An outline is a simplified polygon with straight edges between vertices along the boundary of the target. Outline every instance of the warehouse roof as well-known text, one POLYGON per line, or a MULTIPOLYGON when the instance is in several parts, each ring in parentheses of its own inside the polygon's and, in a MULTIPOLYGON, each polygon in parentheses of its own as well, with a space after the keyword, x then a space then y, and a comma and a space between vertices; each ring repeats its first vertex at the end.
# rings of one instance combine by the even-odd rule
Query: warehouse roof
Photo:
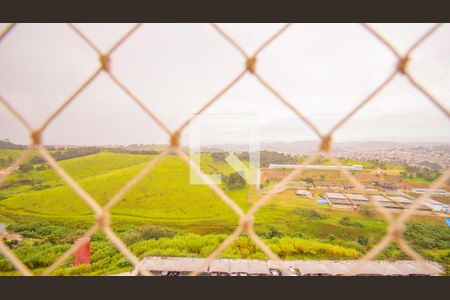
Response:
POLYGON ((179 257, 181 258, 177 258, 178 271, 183 272, 190 272, 199 271, 206 272, 208 268, 208 266, 203 266, 204 262, 205 263, 206 259, 198 258, 191 258, 179 257))
POLYGON ((392 197, 392 199, 401 203, 404 203, 409 204, 413 203, 413 201, 405 197, 401 196, 390 196, 391 199, 392 197))
MULTIPOLYGON (((393 262, 385 261, 371 261, 356 273, 358 274, 377 275, 438 275, 444 273, 443 269, 438 263, 434 262, 398 261, 393 262)), ((209 272, 234 273, 265 274, 269 274, 269 269, 276 269, 280 270, 280 264, 275 261, 271 260, 223 259, 213 259, 209 267, 209 272)), ((353 268, 359 261, 304 260, 303 260, 290 260, 281 262, 287 268, 293 267, 298 269, 302 275, 320 274, 333 275, 343 275, 353 268)), ((165 271, 188 272, 196 271, 200 269, 204 272, 208 272, 208 267, 202 267, 206 259, 202 258, 164 257, 146 257, 142 262, 142 266, 145 270, 158 272, 165 271)))
POLYGON ((338 261, 326 261, 324 263, 330 271, 332 275, 342 275, 347 273, 349 269, 348 266, 345 265, 338 261))
POLYGON ((326 264, 322 262, 314 261, 300 261, 297 263, 297 267, 302 275, 319 274, 323 274, 332 275, 332 272, 328 269, 326 264))
POLYGON ((248 273, 249 268, 248 264, 249 264, 248 260, 242 259, 232 259, 234 260, 229 260, 229 269, 231 273, 237 272, 241 272, 248 273))
POLYGON ((348 198, 352 199, 353 200, 357 200, 368 201, 368 200, 364 195, 360 194, 346 194, 348 198))
POLYGON ((267 261, 259 260, 249 260, 249 265, 248 263, 249 270, 248 268, 248 273, 255 274, 270 274, 269 269, 267 261))
POLYGON ((342 193, 338 193, 329 192, 325 193, 328 198, 339 199, 346 199, 346 198, 342 193))
POLYGON ((230 266, 229 259, 216 259, 211 262, 209 269, 210 272, 219 272, 230 273, 230 266))

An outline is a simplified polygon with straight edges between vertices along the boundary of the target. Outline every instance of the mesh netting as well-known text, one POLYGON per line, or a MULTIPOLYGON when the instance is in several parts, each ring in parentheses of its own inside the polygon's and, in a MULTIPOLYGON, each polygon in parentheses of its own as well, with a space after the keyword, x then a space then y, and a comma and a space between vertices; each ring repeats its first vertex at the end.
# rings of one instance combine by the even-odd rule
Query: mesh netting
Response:
MULTIPOLYGON (((426 87, 416 80, 408 68, 412 53, 432 35, 443 24, 436 24, 415 42, 405 53, 401 53, 384 37, 369 25, 361 24, 367 32, 390 50, 397 58, 397 63, 383 81, 329 131, 323 134, 312 121, 282 95, 258 72, 257 65, 258 55, 293 25, 286 24, 268 39, 253 53, 249 54, 229 35, 218 25, 212 23, 213 29, 245 57, 245 64, 240 72, 177 129, 172 131, 121 81, 113 74, 111 57, 118 48, 124 46, 129 37, 139 30, 142 24, 135 25, 127 32, 107 51, 103 52, 81 31, 73 24, 68 25, 80 38, 80 42, 86 43, 98 55, 99 64, 95 71, 61 103, 57 109, 51 113, 39 127, 33 128, 25 118, 15 110, 9 102, 0 95, 0 103, 26 128, 30 136, 30 143, 28 147, 7 170, 0 178, 0 186, 7 177, 36 150, 53 169, 92 210, 97 218, 95 224, 60 257, 44 271, 42 275, 49 275, 66 261, 82 246, 85 239, 89 238, 98 231, 103 231, 108 238, 133 266, 132 275, 153 275, 141 267, 141 262, 112 230, 110 226, 110 211, 132 187, 139 183, 166 156, 173 151, 196 172, 220 199, 230 207, 239 218, 239 222, 236 228, 206 260, 203 266, 190 275, 196 275, 218 257, 242 234, 247 234, 268 257, 276 262, 285 275, 292 273, 277 256, 254 231, 254 217, 256 212, 267 203, 280 188, 302 173, 302 168, 295 169, 267 192, 245 213, 223 190, 201 171, 199 165, 192 161, 180 146, 180 138, 191 122, 217 101, 247 73, 255 77, 266 90, 274 96, 315 132, 322 142, 316 152, 303 162, 302 165, 312 164, 324 154, 337 166, 344 177, 350 181, 357 191, 365 195, 389 224, 385 236, 351 268, 347 275, 354 275, 373 259, 392 242, 397 242, 403 251, 413 259, 422 263, 425 268, 430 268, 422 256, 410 247, 403 237, 406 222, 431 194, 431 190, 418 197, 414 203, 395 218, 392 214, 366 191, 364 185, 340 163, 331 152, 333 134, 369 103, 398 76, 403 76, 434 105, 449 118, 449 112, 446 107, 428 91, 426 87), (129 96, 130 100, 140 107, 167 135, 170 147, 155 157, 136 175, 128 182, 102 207, 63 169, 42 144, 42 137, 49 124, 88 86, 101 73, 106 73, 112 81, 129 96)), ((32 273, 0 239, 0 251, 22 275, 32 275, 32 273)), ((430 189, 441 188, 450 177, 449 168, 431 185, 430 189)), ((10 23, 0 34, 0 44, 9 34, 13 34, 15 25, 10 23)))

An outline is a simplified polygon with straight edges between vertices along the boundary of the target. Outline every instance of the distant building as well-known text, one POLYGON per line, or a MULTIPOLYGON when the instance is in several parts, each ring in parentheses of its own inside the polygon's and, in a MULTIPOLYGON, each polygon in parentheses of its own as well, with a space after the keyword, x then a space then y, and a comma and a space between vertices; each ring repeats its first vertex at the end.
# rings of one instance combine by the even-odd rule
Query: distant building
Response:
POLYGON ((269 164, 269 169, 296 169, 300 168, 310 170, 338 170, 341 168, 347 170, 355 171, 359 171, 363 170, 363 169, 362 165, 342 166, 343 167, 335 166, 311 165, 303 165, 283 164, 269 164))
MULTIPOLYGON (((350 209, 359 207, 359 205, 364 204, 371 204, 370 200, 366 196, 361 194, 341 193, 326 192, 324 195, 329 202, 332 207, 346 208, 350 209)), ((372 195, 371 196, 372 200, 377 201, 380 205, 393 211, 398 211, 409 207, 414 201, 401 196, 372 195)), ((429 204, 423 203, 416 211, 416 213, 424 213, 431 214, 433 208, 429 204)), ((436 206, 436 210, 439 209, 445 209, 445 207, 440 207, 436 206)), ((442 211, 446 210, 439 210, 442 211)))
MULTIPOLYGON (((194 271, 200 271, 202 275, 221 276, 278 276, 282 275, 283 267, 288 269, 292 275, 298 274, 302 276, 341 276, 346 274, 354 268, 359 262, 354 260, 344 260, 340 261, 334 260, 285 260, 281 262, 270 260, 240 259, 213 259, 208 266, 205 258, 155 257, 145 257, 141 264, 141 268, 157 275, 170 276, 175 276, 186 275, 194 271)), ((371 261, 355 274, 357 275, 409 276, 420 275, 432 276, 446 273, 440 264, 429 261, 424 262, 408 261, 371 261)), ((130 275, 130 273, 121 273, 120 275, 130 275)))
POLYGON ((448 213, 450 213, 450 206, 437 201, 433 199, 426 199, 423 204, 429 207, 434 211, 438 211, 448 213))
POLYGON ((312 198, 313 197, 312 193, 306 190, 305 190, 300 189, 296 191, 296 195, 299 196, 308 198, 312 198))
POLYGON ((416 188, 412 188, 411 191, 415 193, 424 193, 431 192, 433 194, 445 195, 449 194, 449 192, 445 190, 441 189, 434 189, 416 188))

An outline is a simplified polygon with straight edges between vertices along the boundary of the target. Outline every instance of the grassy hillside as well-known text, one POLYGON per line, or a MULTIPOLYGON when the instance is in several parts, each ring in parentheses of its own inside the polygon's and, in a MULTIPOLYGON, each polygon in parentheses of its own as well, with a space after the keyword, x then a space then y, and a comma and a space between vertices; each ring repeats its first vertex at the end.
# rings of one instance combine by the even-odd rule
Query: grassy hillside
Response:
MULTIPOLYGON (((176 156, 168 156, 148 175, 136 186, 126 194, 124 198, 113 210, 113 214, 123 220, 175 220, 179 221, 201 219, 206 220, 214 218, 222 220, 236 221, 231 211, 212 191, 207 185, 189 185, 189 167, 176 156)), ((6 214, 23 215, 42 217, 54 217, 84 219, 88 219, 91 214, 89 207, 50 169, 41 171, 34 170, 26 173, 17 172, 8 179, 7 183, 11 186, 1 191, 0 209, 6 214)), ((61 161, 61 165, 99 204, 104 205, 122 186, 142 169, 155 156, 147 155, 133 155, 102 152, 94 155, 61 161)), ((246 190, 229 192, 238 203, 242 203, 246 198, 246 190)))
MULTIPOLYGON (((138 184, 132 188, 112 211, 113 229, 130 247, 133 252, 140 257, 147 255, 172 255, 204 257, 211 253, 217 246, 237 226, 238 218, 206 185, 192 185, 189 181, 189 167, 177 157, 169 155, 138 184)), ((387 224, 370 208, 356 212, 352 211, 334 210, 327 206, 317 205, 315 200, 297 197, 292 189, 277 195, 256 214, 255 230, 277 254, 285 258, 348 259, 359 257, 384 236, 387 224)), ((4 187, 0 189, 0 221, 9 224, 9 230, 22 233, 25 237, 23 245, 15 250, 28 266, 38 272, 47 266, 95 221, 90 209, 51 169, 35 164, 32 171, 16 172, 8 178, 4 187)), ((96 154, 59 161, 60 165, 102 206, 129 180, 134 176, 155 156, 149 155, 101 152, 96 154)), ((449 265, 450 239, 444 221, 434 218, 416 217, 408 227, 407 238, 416 249, 428 257, 449 265)), ((56 274, 107 274, 131 269, 129 264, 101 234, 96 234, 92 242, 93 260, 92 266, 60 269, 56 274)), ((224 255, 228 257, 243 257, 266 258, 246 236, 239 239, 224 255)), ((221 187, 245 211, 262 196, 253 189, 248 200, 249 187, 233 190, 221 187)), ((202 168, 205 172, 229 174, 232 170, 225 162, 216 161, 207 153, 202 158, 202 168)), ((392 246, 379 257, 396 259, 405 257, 396 245, 392 246)), ((0 274, 14 274, 13 269, 5 259, 0 258, 0 274)), ((11 155, 13 150, 0 150, 0 156, 11 155)))

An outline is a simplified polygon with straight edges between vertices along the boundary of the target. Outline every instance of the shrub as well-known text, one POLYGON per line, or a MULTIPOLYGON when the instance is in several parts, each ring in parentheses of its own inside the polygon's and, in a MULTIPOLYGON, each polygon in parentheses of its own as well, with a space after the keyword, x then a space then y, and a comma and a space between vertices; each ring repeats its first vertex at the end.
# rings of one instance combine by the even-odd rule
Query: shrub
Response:
POLYGON ((33 166, 29 164, 24 164, 19 167, 19 172, 26 173, 31 171, 34 170, 33 166))
POLYGON ((420 249, 450 249, 450 236, 448 232, 448 228, 441 226, 425 224, 414 223, 408 225, 404 235, 406 240, 411 243, 416 247, 420 249))
POLYGON ((46 184, 35 184, 37 185, 33 185, 32 188, 34 190, 41 190, 49 188, 50 186, 46 184))
POLYGON ((313 209, 294 209, 294 213, 302 217, 316 219, 325 219, 329 216, 322 214, 321 214, 317 211, 313 209))
POLYGON ((376 212, 373 207, 372 207, 365 205, 361 205, 359 208, 359 210, 360 214, 366 217, 374 217, 376 214, 376 212))
POLYGON ((276 229, 277 228, 271 227, 268 232, 263 234, 263 236, 270 239, 275 237, 279 237, 283 235, 276 229))
POLYGON ((341 224, 345 226, 359 227, 363 227, 363 225, 361 223, 354 221, 348 217, 342 217, 339 222, 341 224))
POLYGON ((41 171, 46 170, 49 168, 48 165, 44 164, 42 164, 37 167, 36 168, 37 171, 41 171))
POLYGON ((33 156, 30 160, 30 163, 33 164, 41 164, 45 162, 45 161, 42 157, 36 156, 34 158, 33 156))
POLYGON ((367 246, 369 242, 369 239, 365 236, 358 236, 357 241, 359 244, 363 246, 367 246))
POLYGON ((13 266, 11 264, 7 259, 3 258, 1 259, 0 260, 0 270, 1 272, 5 272, 14 270, 13 266))
POLYGON ((141 237, 143 240, 150 239, 157 239, 165 237, 168 238, 174 237, 176 235, 176 231, 166 228, 152 225, 148 225, 148 226, 143 227, 140 229, 140 233, 141 237))

